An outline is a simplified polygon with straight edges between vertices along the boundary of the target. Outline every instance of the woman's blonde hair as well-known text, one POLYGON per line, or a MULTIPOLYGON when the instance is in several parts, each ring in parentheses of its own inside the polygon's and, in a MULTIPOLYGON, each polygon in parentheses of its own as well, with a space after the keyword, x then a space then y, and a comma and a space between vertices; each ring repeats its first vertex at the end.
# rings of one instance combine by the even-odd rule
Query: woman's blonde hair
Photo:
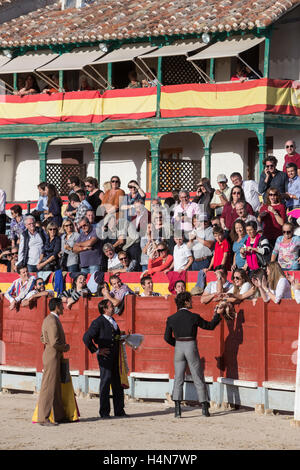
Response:
POLYGON ((59 229, 58 225, 54 222, 49 222, 49 223, 46 227, 46 232, 48 236, 49 234, 49 229, 54 228, 58 229, 57 230, 57 235, 59 231, 59 229))
POLYGON ((269 288, 273 290, 275 290, 280 278, 285 277, 286 277, 281 267, 277 261, 270 261, 267 266, 269 269, 268 280, 269 288))
POLYGON ((62 235, 66 233, 65 231, 65 227, 66 223, 71 223, 72 227, 73 231, 72 229, 73 233, 75 231, 75 227, 74 222, 70 219, 65 219, 65 221, 64 219, 60 230, 60 234, 62 235))

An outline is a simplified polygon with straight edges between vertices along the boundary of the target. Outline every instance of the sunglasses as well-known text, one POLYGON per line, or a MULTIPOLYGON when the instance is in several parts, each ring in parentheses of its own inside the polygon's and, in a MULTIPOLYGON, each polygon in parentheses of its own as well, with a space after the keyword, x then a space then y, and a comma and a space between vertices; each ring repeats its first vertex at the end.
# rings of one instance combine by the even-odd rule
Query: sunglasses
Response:
POLYGON ((47 230, 52 231, 57 231, 57 228, 50 228, 47 230))
POLYGON ((291 234, 292 232, 290 230, 286 231, 283 230, 283 234, 291 234))
POLYGON ((278 196, 278 194, 276 193, 269 193, 269 196, 278 196))
POLYGON ((122 257, 124 258, 119 258, 120 261, 125 260, 128 258, 126 257, 122 257))
POLYGON ((111 183, 120 183, 119 180, 111 180, 111 183))
POLYGON ((242 278, 237 276, 233 276, 233 280, 242 280, 242 278))
POLYGON ((166 251, 165 247, 164 249, 157 249, 157 252, 162 252, 166 251))
POLYGON ((44 284, 42 283, 37 283, 36 285, 37 287, 44 286, 44 284))
POLYGON ((135 186, 128 186, 128 189, 135 189, 135 186))
POLYGON ((86 189, 87 188, 92 187, 92 185, 90 184, 85 184, 86 189))
POLYGON ((269 168, 274 168, 274 166, 272 163, 271 165, 267 165, 264 167, 269 168))
POLYGON ((82 224, 82 225, 78 227, 80 228, 88 227, 88 224, 82 224))
POLYGON ((72 227, 72 224, 65 224, 64 227, 72 227))
POLYGON ((294 145, 286 145, 286 148, 294 148, 294 145))
POLYGON ((234 192, 231 194, 235 195, 233 194, 237 195, 241 195, 241 192, 234 192))

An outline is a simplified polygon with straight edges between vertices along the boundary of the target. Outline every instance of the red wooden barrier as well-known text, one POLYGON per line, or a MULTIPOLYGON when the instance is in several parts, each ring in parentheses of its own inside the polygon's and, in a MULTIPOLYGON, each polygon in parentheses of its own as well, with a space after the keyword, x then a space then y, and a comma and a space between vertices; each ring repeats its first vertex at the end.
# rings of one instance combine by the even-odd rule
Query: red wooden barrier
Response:
MULTIPOLYGON (((214 331, 198 330, 198 346, 206 376, 212 376, 214 381, 219 377, 252 381, 257 381, 260 387, 264 381, 273 381, 291 384, 295 383, 296 364, 292 360, 298 333, 299 317, 299 306, 292 300, 286 300, 277 305, 271 302, 266 304, 259 298, 254 306, 252 301, 245 301, 236 309, 237 315, 235 320, 221 322, 214 331)), ((127 346, 127 353, 130 372, 153 373, 164 373, 174 378, 173 356, 174 349, 165 342, 163 338, 167 317, 176 311, 174 297, 170 296, 166 299, 162 297, 145 298, 132 296, 126 296, 124 313, 116 318, 121 330, 143 334, 145 338, 141 349, 135 352, 127 346)), ((47 299, 42 297, 35 308, 21 308, 18 312, 9 310, 6 299, 0 301, 0 339, 5 343, 6 353, 5 364, 10 366, 35 367, 38 371, 42 371, 42 358, 43 346, 40 340, 41 324, 48 312, 47 299)), ((98 369, 97 357, 89 353, 82 340, 83 334, 91 323, 98 315, 98 298, 87 299, 83 298, 73 305, 71 310, 66 308, 61 319, 71 351, 65 355, 70 358, 70 367, 82 374, 84 370, 98 369)), ((212 319, 214 304, 202 305, 199 297, 193 297, 193 310, 207 320, 212 319)))

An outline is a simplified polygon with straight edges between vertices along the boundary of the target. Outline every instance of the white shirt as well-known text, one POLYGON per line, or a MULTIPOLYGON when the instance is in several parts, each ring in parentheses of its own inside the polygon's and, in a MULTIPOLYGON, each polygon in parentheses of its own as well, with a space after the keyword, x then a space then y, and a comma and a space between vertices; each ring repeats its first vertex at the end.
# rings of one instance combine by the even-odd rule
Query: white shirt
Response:
MULTIPOLYGON (((245 282, 241 287, 239 291, 240 296, 241 295, 244 294, 250 290, 252 286, 251 285, 249 282, 245 282)), ((228 291, 228 293, 233 293, 234 291, 234 286, 232 283, 232 285, 228 291)))
POLYGON ((108 270, 112 270, 117 268, 121 268, 122 266, 117 254, 116 252, 114 256, 112 259, 108 259, 108 270))
MULTIPOLYGON (((190 245, 192 251, 194 256, 194 259, 198 259, 206 257, 212 256, 213 247, 212 246, 212 250, 196 239, 197 240, 194 240, 192 245, 190 245)), ((198 228, 198 229, 191 231, 198 237, 206 241, 215 241, 215 239, 213 235, 213 227, 209 227, 204 230, 198 228)))
POLYGON ((243 181, 242 186, 245 195, 245 199, 252 207, 254 212, 258 212, 260 208, 260 202, 259 197, 258 184, 256 181, 252 180, 246 180, 248 181, 243 181))
POLYGON ((175 245, 173 253, 174 263, 174 271, 178 271, 183 269, 186 264, 188 263, 188 257, 192 256, 192 252, 191 251, 188 247, 186 243, 183 243, 181 246, 175 245))
POLYGON ((283 277, 279 279, 279 280, 275 290, 270 289, 270 290, 274 295, 275 293, 275 303, 279 303, 281 299, 290 299, 292 298, 291 293, 291 286, 288 280, 284 277, 283 277))
POLYGON ((110 316, 104 314, 103 316, 111 323, 115 331, 116 330, 118 329, 118 326, 114 319, 110 316))
MULTIPOLYGON (((217 293, 217 281, 212 281, 208 283, 204 291, 204 293, 208 294, 212 294, 217 293)), ((224 283, 223 288, 223 292, 229 292, 230 289, 233 285, 228 280, 224 283)))
POLYGON ((59 320, 59 316, 54 312, 49 312, 58 318, 59 320))
MULTIPOLYGON (((36 266, 39 262, 40 257, 42 252, 43 245, 43 241, 39 233, 35 232, 33 235, 29 232, 28 231, 29 236, 28 255, 28 259, 27 264, 34 266, 36 266)), ((17 264, 19 264, 24 260, 22 260, 24 244, 24 238, 22 234, 20 238, 19 251, 19 255, 17 264)))

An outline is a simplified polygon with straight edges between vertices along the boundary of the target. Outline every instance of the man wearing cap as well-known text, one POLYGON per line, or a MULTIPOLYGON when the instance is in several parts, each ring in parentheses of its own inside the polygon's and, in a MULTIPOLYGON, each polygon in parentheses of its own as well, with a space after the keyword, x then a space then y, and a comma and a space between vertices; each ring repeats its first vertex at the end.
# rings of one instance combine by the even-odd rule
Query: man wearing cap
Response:
POLYGON ((223 208, 230 198, 230 193, 231 189, 229 188, 227 184, 228 180, 225 174, 219 174, 217 177, 217 182, 219 186, 219 189, 216 189, 210 204, 211 209, 215 211, 215 215, 220 215, 222 212, 223 208))

